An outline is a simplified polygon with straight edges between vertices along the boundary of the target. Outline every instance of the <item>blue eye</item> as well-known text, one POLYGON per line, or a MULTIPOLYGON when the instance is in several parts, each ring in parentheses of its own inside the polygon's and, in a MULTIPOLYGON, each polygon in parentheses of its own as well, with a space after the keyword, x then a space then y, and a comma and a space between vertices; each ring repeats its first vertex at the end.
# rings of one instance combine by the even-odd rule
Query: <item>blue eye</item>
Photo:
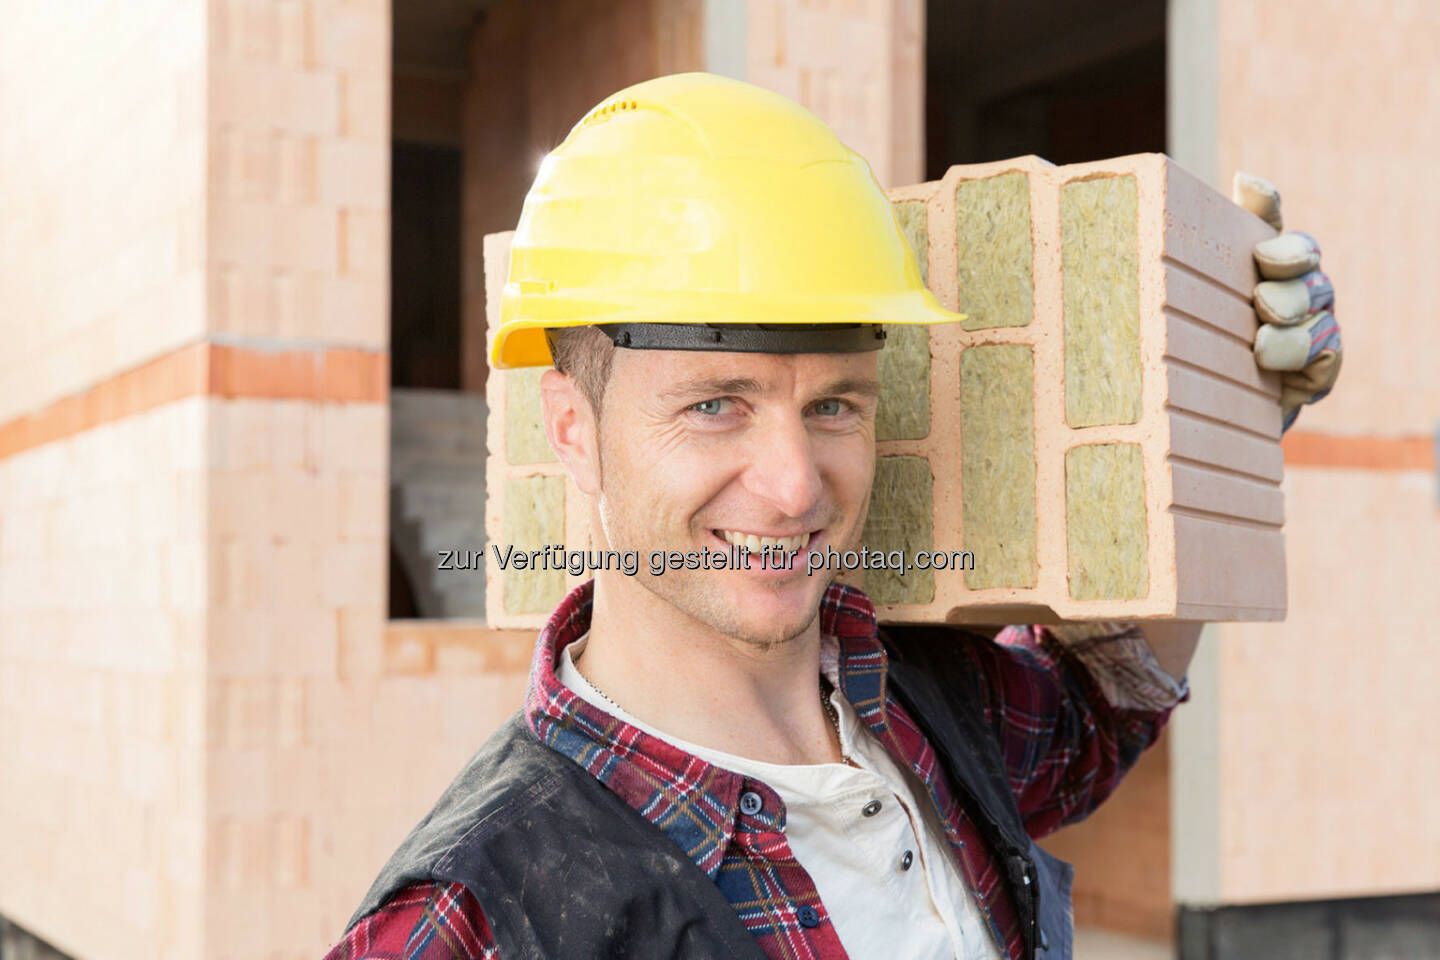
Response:
POLYGON ((709 416, 717 416, 725 412, 724 406, 728 401, 722 398, 714 398, 694 404, 690 409, 702 414, 709 416))
POLYGON ((818 415, 827 417, 832 416, 836 416, 844 412, 845 404, 841 401, 834 398, 829 398, 817 402, 814 406, 814 410, 818 415))

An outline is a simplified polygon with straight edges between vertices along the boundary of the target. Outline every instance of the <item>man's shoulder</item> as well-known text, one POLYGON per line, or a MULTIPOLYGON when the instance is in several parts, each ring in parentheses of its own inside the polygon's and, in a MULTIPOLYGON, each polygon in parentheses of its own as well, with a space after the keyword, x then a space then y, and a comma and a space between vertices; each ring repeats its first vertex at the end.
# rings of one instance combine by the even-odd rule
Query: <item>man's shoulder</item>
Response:
POLYGON ((416 883, 432 883, 444 879, 446 861, 453 858, 462 842, 474 842, 484 830, 502 829, 511 818, 505 812, 518 806, 542 784, 553 779, 569 761, 539 742, 520 712, 516 712, 493 733, 460 770, 429 811, 408 834, 389 859, 349 923, 351 927, 375 912, 399 890, 416 883))
POLYGON ((478 902, 462 883, 421 882, 402 888, 383 903, 377 910, 349 928, 344 937, 327 953, 325 960, 469 960, 494 960, 499 954, 490 926, 478 902))

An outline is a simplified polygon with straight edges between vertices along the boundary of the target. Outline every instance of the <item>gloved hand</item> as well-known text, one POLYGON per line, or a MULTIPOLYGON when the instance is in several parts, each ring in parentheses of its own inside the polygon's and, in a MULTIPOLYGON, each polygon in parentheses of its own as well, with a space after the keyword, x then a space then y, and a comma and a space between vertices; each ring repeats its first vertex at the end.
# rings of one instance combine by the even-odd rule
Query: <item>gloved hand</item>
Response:
MULTIPOLYGON (((1288 232, 1257 244, 1253 252, 1262 280, 1256 287, 1252 298, 1261 323, 1253 349, 1258 363, 1264 369, 1281 372, 1283 431, 1293 425, 1301 406, 1323 398, 1333 387, 1341 366, 1341 338, 1333 312, 1334 298, 1330 280, 1319 268, 1320 250, 1313 238, 1302 232, 1288 232)), ((1257 176, 1236 172, 1233 183, 1232 200, 1283 231, 1279 193, 1273 185, 1257 176)))

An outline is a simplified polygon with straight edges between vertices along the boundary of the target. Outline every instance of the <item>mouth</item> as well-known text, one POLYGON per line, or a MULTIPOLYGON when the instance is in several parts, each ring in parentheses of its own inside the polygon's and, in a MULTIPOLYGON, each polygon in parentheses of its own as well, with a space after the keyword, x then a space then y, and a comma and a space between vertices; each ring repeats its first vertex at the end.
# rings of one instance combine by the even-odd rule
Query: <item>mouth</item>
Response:
POLYGON ((772 536, 717 528, 712 531, 715 536, 729 544, 746 548, 757 553, 763 550, 782 550, 787 553, 792 553, 803 548, 822 532, 818 530, 787 536, 772 536))

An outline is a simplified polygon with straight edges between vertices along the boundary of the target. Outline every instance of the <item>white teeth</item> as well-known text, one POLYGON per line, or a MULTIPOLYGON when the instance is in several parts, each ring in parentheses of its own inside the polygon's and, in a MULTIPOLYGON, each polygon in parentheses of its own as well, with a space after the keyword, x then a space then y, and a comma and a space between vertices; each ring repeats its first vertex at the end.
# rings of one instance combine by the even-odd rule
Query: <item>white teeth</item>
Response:
POLYGON ((719 530, 718 532, 725 541, 733 545, 744 547, 753 552, 758 552, 764 549, 779 549, 789 552, 800 550, 809 540, 808 534, 780 538, 759 536, 735 531, 719 530))

